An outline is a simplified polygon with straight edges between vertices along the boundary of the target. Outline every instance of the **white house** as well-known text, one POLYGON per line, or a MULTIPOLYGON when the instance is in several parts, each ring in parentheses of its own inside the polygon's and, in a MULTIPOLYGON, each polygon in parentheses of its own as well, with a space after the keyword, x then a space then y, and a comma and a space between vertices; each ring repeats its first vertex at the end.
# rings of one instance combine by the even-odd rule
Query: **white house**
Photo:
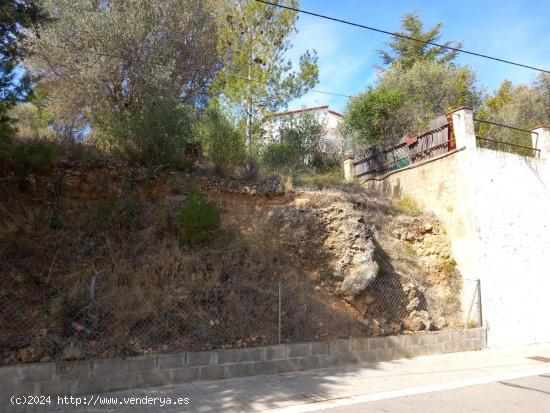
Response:
POLYGON ((301 116, 305 113, 310 113, 314 114, 319 122, 325 126, 325 133, 320 139, 320 148, 322 153, 338 155, 343 153, 343 139, 337 132, 337 127, 342 119, 343 115, 336 111, 330 109, 329 105, 324 105, 282 112, 271 115, 270 121, 267 127, 269 141, 277 140, 279 127, 284 120, 290 117, 297 117, 301 116))

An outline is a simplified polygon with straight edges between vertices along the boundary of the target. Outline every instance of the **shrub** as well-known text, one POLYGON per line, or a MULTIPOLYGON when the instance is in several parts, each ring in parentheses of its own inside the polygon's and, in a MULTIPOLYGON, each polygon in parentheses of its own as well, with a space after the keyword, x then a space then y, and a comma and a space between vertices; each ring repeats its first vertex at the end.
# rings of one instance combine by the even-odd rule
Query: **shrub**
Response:
POLYGON ((177 220, 182 231, 182 237, 183 241, 191 245, 195 245, 210 241, 214 239, 214 230, 219 226, 219 213, 216 207, 194 186, 189 186, 187 190, 189 197, 186 203, 177 216, 177 220))
POLYGON ((285 167, 292 164, 295 156, 295 150, 290 144, 283 142, 276 142, 267 145, 264 150, 262 155, 262 159, 265 164, 270 167, 275 168, 285 167))
POLYGON ((165 164, 175 166, 180 165, 183 161, 188 143, 192 141, 196 126, 196 114, 191 107, 177 103, 174 99, 166 98, 154 98, 147 101, 140 112, 131 116, 122 116, 116 121, 98 122, 98 142, 107 142, 110 147, 120 151, 122 155, 128 158, 150 166, 165 164))
POLYGON ((218 109, 208 109, 204 115, 201 121, 198 133, 199 139, 202 143, 206 154, 214 165, 217 172, 221 173, 225 172, 228 167, 242 164, 245 158, 245 147, 243 138, 241 134, 218 109))
POLYGON ((54 160, 57 154, 57 148, 54 143, 42 140, 36 140, 20 141, 5 136, 0 139, 0 159, 15 166, 26 168, 31 167, 41 167, 51 164, 54 160))
POLYGON ((407 195, 403 195, 395 202, 395 206, 398 211, 401 212, 412 215, 419 215, 423 212, 418 202, 412 197, 407 195))

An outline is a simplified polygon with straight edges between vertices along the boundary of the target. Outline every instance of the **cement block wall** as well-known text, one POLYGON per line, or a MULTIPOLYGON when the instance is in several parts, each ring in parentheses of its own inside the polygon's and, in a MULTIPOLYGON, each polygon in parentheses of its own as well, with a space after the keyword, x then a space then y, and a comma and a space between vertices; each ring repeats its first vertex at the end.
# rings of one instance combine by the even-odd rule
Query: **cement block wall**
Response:
POLYGON ((452 246, 453 255, 464 278, 481 280, 483 312, 484 322, 488 328, 489 346, 533 343, 550 341, 550 324, 546 316, 550 313, 550 302, 547 297, 550 290, 550 262, 547 258, 550 241, 550 166, 548 160, 527 157, 480 148, 466 148, 411 168, 395 172, 384 179, 366 182, 367 188, 395 196, 408 195, 415 197, 427 210, 434 212, 446 227, 452 246))
POLYGON ((373 363, 402 358, 463 351, 479 350, 486 347, 486 333, 484 328, 459 331, 446 331, 414 335, 371 338, 343 339, 326 342, 287 344, 254 348, 247 348, 136 357, 124 360, 102 360, 28 364, 0 367, 0 404, 8 402, 11 397, 17 395, 71 395, 90 394, 125 389, 173 384, 201 380, 208 380, 270 374, 329 367, 352 363, 373 363))

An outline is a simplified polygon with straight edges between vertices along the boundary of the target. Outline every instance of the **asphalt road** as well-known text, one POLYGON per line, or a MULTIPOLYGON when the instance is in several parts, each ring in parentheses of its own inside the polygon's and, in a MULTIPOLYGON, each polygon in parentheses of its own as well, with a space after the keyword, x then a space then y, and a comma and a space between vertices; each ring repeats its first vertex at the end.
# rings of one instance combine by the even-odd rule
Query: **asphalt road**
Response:
POLYGON ((466 387, 454 390, 442 391, 357 404, 332 409, 318 410, 327 413, 349 413, 353 412, 380 413, 472 413, 476 412, 485 413, 517 413, 521 412, 538 413, 550 413, 550 375, 536 376, 475 386, 466 387))

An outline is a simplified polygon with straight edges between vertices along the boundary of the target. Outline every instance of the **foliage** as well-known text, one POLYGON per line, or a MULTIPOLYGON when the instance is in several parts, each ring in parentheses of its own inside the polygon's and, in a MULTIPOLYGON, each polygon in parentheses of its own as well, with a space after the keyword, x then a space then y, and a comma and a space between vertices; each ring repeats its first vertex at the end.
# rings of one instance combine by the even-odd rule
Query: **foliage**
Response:
POLYGON ((395 126, 397 124, 399 109, 405 104, 405 96, 400 92, 396 90, 387 90, 383 88, 370 88, 349 100, 344 116, 343 125, 344 130, 343 134, 348 140, 352 141, 353 146, 371 146, 383 140, 389 140, 397 132, 395 126))
POLYGON ((12 136, 15 131, 12 118, 6 112, 25 97, 30 90, 30 78, 17 72, 17 64, 26 51, 20 45, 25 36, 25 29, 29 29, 47 17, 34 0, 4 0, 0 5, 0 138, 12 136))
MULTIPOLYGON (((514 85, 506 79, 494 94, 488 97, 476 113, 478 118, 487 120, 528 130, 542 124, 550 124, 550 74, 540 74, 531 85, 522 84, 514 85)), ((528 133, 491 125, 480 123, 476 126, 477 136, 500 140, 527 146, 532 146, 531 135, 528 133)), ((529 156, 532 152, 528 149, 509 147, 501 145, 498 149, 529 156)), ((496 149, 494 143, 480 140, 480 144, 487 147, 496 149)))
POLYGON ((298 167, 308 165, 312 165, 320 150, 320 141, 326 130, 325 125, 312 113, 306 112, 298 115, 283 118, 276 127, 275 135, 270 138, 276 141, 267 145, 263 153, 263 160, 265 164, 271 167, 298 167))
MULTIPOLYGON (((247 151, 252 154, 254 131, 259 131, 256 127, 267 113, 276 111, 292 99, 302 96, 318 82, 317 56, 315 52, 307 52, 299 57, 299 70, 294 71, 291 61, 287 59, 287 53, 291 47, 291 37, 296 31, 297 13, 290 10, 270 7, 252 0, 237 0, 223 2, 225 6, 220 12, 223 22, 218 40, 218 50, 223 56, 223 65, 217 76, 212 89, 214 93, 219 94, 222 102, 232 110, 236 111, 240 118, 245 121, 247 151)), ((293 0, 285 0, 281 4, 297 7, 298 3, 293 0)))
POLYGON ((166 165, 179 166, 183 161, 186 144, 192 141, 197 120, 194 110, 190 107, 179 103, 169 98, 150 98, 145 101, 142 110, 129 117, 122 117, 109 123, 98 123, 96 135, 98 141, 107 143, 110 147, 120 151, 121 155, 151 166, 166 165))
POLYGON ((422 215, 422 210, 420 204, 416 200, 416 199, 410 196, 404 195, 400 197, 395 201, 395 208, 400 212, 415 216, 422 215))
MULTIPOLYGON (((385 65, 394 66, 398 65, 406 70, 412 68, 415 63, 428 61, 435 62, 445 65, 452 62, 456 57, 459 52, 428 45, 422 42, 440 43, 442 23, 438 23, 435 27, 425 32, 423 30, 424 26, 418 13, 408 13, 403 16, 401 22, 402 31, 397 34, 420 40, 421 42, 397 36, 393 36, 393 40, 386 42, 389 51, 383 50, 379 51, 385 65)), ((454 47, 459 50, 462 46, 462 42, 446 42, 442 45, 454 47)))
POLYGON ((205 195, 200 192, 195 186, 188 186, 187 191, 189 197, 186 203, 179 213, 177 219, 182 232, 182 240, 191 245, 195 245, 213 240, 214 236, 213 231, 219 226, 219 213, 215 205, 208 201, 205 195))
POLYGON ((214 108, 210 108, 203 116, 201 120, 198 132, 199 139, 207 155, 213 163, 218 172, 224 172, 228 167, 241 164, 245 158, 245 151, 243 138, 241 132, 235 128, 223 114, 218 110, 214 108))
MULTIPOLYGON (((91 125, 93 131, 98 126, 104 130, 98 136, 107 138, 105 131, 113 132, 121 125, 128 125, 131 119, 145 119, 153 104, 159 99, 194 106, 203 106, 207 99, 207 86, 218 68, 219 60, 215 52, 217 32, 214 2, 210 0, 115 0, 96 2, 85 0, 42 0, 45 7, 53 19, 40 31, 40 35, 29 38, 26 44, 34 54, 26 62, 31 71, 49 86, 48 109, 58 123, 75 122, 83 129, 91 125)), ((153 144, 157 149, 163 143, 153 144)), ((175 106, 169 112, 178 111, 175 106)))
POLYGON ((20 141, 8 136, 0 137, 0 160, 18 167, 26 168, 33 167, 42 167, 51 164, 54 160, 58 151, 56 145, 51 142, 43 140, 34 140, 20 141))
POLYGON ((397 64, 379 75, 376 87, 371 87, 349 101, 345 114, 343 128, 344 137, 354 145, 364 148, 381 142, 394 145, 404 136, 416 133, 421 130, 427 128, 432 120, 456 107, 467 105, 473 107, 479 106, 481 99, 481 91, 477 90, 475 73, 466 67, 445 66, 436 62, 426 62, 418 61, 409 70, 397 64))

